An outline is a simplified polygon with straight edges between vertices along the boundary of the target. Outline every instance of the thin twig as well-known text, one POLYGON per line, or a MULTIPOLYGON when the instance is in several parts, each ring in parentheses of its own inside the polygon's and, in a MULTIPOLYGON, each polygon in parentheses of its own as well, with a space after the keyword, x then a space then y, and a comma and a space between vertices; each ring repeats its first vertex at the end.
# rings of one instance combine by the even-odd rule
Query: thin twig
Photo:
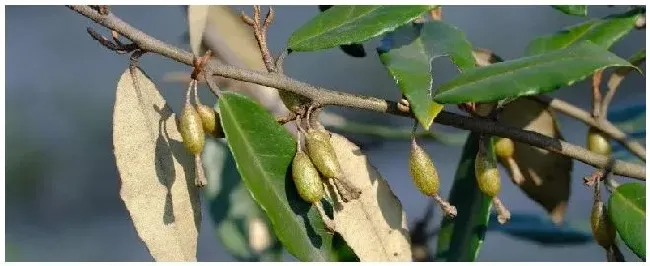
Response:
POLYGON ((278 72, 276 68, 276 63, 273 57, 268 48, 266 35, 268 28, 272 22, 274 17, 274 11, 271 6, 264 20, 265 21, 261 21, 261 9, 259 5, 253 5, 254 15, 253 19, 242 13, 242 18, 245 23, 253 27, 254 34, 259 46, 266 67, 269 72, 278 72))
POLYGON ((603 72, 605 70, 598 70, 593 74, 592 81, 592 116, 597 119, 599 119, 600 115, 601 105, 602 101, 602 97, 600 89, 600 86, 602 78, 603 72))
POLYGON ((114 42, 103 36, 96 31, 90 27, 87 27, 87 31, 91 36, 91 37, 97 41, 102 45, 108 49, 116 52, 119 54, 123 54, 131 52, 137 49, 138 47, 137 45, 133 44, 126 44, 114 42))
POLYGON ((276 69, 278 73, 283 73, 284 71, 284 60, 290 53, 291 52, 287 49, 284 49, 279 55, 275 62, 276 69))
MULTIPOLYGON (((253 83, 295 93, 313 100, 315 104, 322 106, 327 105, 334 105, 390 114, 407 117, 414 117, 409 109, 401 107, 395 102, 367 96, 362 96, 329 90, 298 81, 277 73, 263 73, 244 69, 211 61, 206 67, 205 71, 226 78, 253 83)), ((603 167, 607 162, 607 157, 589 151, 579 146, 557 139, 551 138, 539 133, 511 127, 493 122, 486 119, 468 117, 448 112, 443 110, 435 119, 435 123, 507 138, 564 155, 596 167, 603 167)), ((67 6, 71 9, 112 30, 116 31, 139 46, 144 51, 155 53, 184 64, 191 65, 193 60, 193 54, 172 46, 150 36, 128 24, 112 14, 103 16, 88 6, 67 6)), ((616 160, 613 169, 613 174, 645 180, 645 166, 637 164, 616 160)))
POLYGON ((646 150, 641 144, 633 140, 629 139, 627 135, 608 121, 604 120, 598 121, 592 117, 589 113, 569 103, 562 100, 544 95, 538 95, 536 96, 531 96, 530 98, 546 105, 556 110, 581 121, 590 126, 598 129, 610 138, 617 141, 628 149, 633 154, 645 162, 646 158, 646 150))
MULTIPOLYGON (((618 88, 622 81, 628 74, 634 70, 633 68, 625 67, 623 68, 619 68, 613 73, 611 75, 607 83, 608 90, 605 96, 602 101, 600 110, 601 116, 601 120, 605 120, 607 117, 608 108, 618 88)), ((638 66, 645 62, 645 55, 629 62, 636 66, 638 66)))
POLYGON ((204 78, 211 92, 218 98, 220 97, 221 91, 213 77, 209 73, 205 72, 204 73, 204 78))
MULTIPOLYGON (((592 115, 585 111, 577 107, 559 99, 555 99, 545 95, 529 96, 529 98, 533 99, 567 115, 582 121, 589 126, 597 128, 609 137, 615 140, 621 144, 632 153, 643 161, 645 162, 646 153, 644 147, 637 142, 629 139, 626 134, 613 125, 607 120, 602 118, 598 121, 592 117, 592 115)), ((503 59, 490 50, 483 48, 476 48, 473 52, 474 57, 478 66, 486 66, 494 63, 503 62, 503 59)), ((606 113, 607 109, 606 108, 600 113, 606 113)), ((609 98, 613 97, 613 91, 609 98)), ((604 99, 608 102, 612 99, 604 99)), ((609 104, 609 103, 602 105, 605 106, 609 104)), ((622 68, 627 69, 631 68, 622 68)))

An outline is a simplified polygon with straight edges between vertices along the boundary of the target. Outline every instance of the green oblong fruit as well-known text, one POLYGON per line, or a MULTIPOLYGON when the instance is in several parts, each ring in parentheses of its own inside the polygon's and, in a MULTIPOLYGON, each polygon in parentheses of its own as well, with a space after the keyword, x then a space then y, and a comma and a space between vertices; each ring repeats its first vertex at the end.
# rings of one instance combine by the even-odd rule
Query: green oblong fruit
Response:
POLYGON ((587 140, 587 146, 590 151, 603 155, 611 155, 611 145, 608 138, 600 131, 594 127, 590 127, 588 131, 587 140))
POLYGON ((324 188, 317 170, 307 155, 303 151, 298 151, 295 156, 292 165, 292 176, 297 189, 298 193, 302 199, 310 203, 314 203, 320 200, 324 194, 324 188))
POLYGON ((327 132, 319 130, 309 130, 305 135, 305 141, 308 154, 313 163, 321 174, 328 178, 340 178, 343 174, 334 150, 329 139, 329 135, 327 132))
POLYGON ((514 143, 511 139, 507 138, 499 138, 495 143, 494 147, 495 151, 495 154, 499 157, 505 159, 513 157, 514 153, 514 143))
POLYGON ((224 137, 223 131, 219 122, 219 114, 212 108, 207 105, 199 104, 196 109, 201 119, 203 128, 206 133, 214 137, 220 138, 224 137))
POLYGON ((205 134, 203 130, 203 124, 198 112, 196 110, 191 104, 185 104, 185 105, 181 114, 180 125, 180 131, 183 141, 184 146, 193 154, 200 154, 204 148, 205 142, 205 134))
POLYGON ((594 202, 591 213, 591 227, 593 236, 597 243, 605 248, 607 248, 614 244, 615 239, 616 235, 616 230, 608 216, 606 212, 606 208, 603 202, 599 200, 594 202))
POLYGON ((419 191, 428 196, 432 196, 436 195, 439 189, 439 177, 436 169, 430 157, 413 139, 411 142, 411 147, 409 159, 409 169, 412 179, 419 191))
POLYGON ((496 164, 493 158, 486 156, 486 154, 482 152, 478 152, 475 161, 475 173, 479 189, 486 195, 490 197, 493 197, 499 194, 501 186, 500 177, 496 164))

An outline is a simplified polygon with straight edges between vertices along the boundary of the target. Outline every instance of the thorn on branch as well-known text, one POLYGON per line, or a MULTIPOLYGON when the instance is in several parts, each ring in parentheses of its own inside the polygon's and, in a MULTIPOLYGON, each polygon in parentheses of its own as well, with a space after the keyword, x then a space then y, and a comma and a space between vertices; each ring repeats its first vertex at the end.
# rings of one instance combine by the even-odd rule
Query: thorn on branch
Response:
POLYGON ((110 50, 117 52, 119 54, 124 54, 132 52, 138 49, 138 47, 135 43, 125 44, 121 43, 115 38, 118 33, 114 33, 113 38, 115 42, 110 40, 99 33, 90 27, 87 27, 87 31, 91 36, 91 37, 97 41, 103 46, 110 50))

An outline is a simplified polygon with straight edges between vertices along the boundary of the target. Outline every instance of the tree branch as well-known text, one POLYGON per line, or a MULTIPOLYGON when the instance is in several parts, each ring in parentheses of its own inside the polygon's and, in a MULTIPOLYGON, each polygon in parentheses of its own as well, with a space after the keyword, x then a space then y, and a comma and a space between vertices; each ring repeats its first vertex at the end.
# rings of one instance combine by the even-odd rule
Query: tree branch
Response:
POLYGON ((627 148, 632 153, 645 162, 646 158, 646 149, 639 143, 629 139, 627 135, 612 124, 607 120, 597 120, 589 113, 569 103, 562 100, 544 95, 531 96, 530 98, 547 105, 552 108, 563 113, 582 121, 586 124, 597 128, 605 134, 618 142, 627 148))
MULTIPOLYGON (((409 109, 392 101, 328 90, 295 80, 278 73, 263 73, 239 68, 212 61, 204 71, 223 77, 257 84, 292 92, 304 96, 313 100, 316 106, 335 105, 367 110, 407 117, 414 117, 409 109)), ((591 152, 579 146, 575 145, 534 132, 527 131, 498 124, 486 119, 468 117, 443 111, 434 119, 436 123, 508 138, 570 157, 596 167, 602 168, 607 164, 608 158, 591 152)), ((133 27, 112 14, 103 15, 87 6, 67 6, 71 9, 110 29, 114 30, 133 42, 143 51, 157 54, 187 65, 192 65, 193 54, 162 42, 133 27)), ((641 180, 645 180, 645 167, 637 164, 616 160, 613 167, 613 174, 630 177, 641 180)))

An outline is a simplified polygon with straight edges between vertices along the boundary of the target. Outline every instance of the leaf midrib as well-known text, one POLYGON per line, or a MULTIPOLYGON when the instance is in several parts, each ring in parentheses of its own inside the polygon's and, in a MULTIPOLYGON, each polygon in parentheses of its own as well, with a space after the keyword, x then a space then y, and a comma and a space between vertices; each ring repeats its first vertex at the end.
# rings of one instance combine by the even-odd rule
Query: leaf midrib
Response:
POLYGON ((634 203, 636 202, 629 198, 624 196, 621 192, 615 194, 618 194, 618 198, 620 198, 621 202, 621 203, 625 203, 622 205, 629 205, 628 208, 637 212, 641 215, 645 217, 645 212, 639 206, 634 203))
MULTIPOLYGON (((375 7, 368 10, 368 12, 362 14, 352 21, 347 20, 343 19, 340 20, 341 22, 323 30, 320 34, 312 35, 307 38, 301 40, 293 43, 295 44, 293 45, 299 45, 312 39, 318 37, 325 35, 339 28, 343 25, 350 24, 354 23, 359 20, 366 17, 370 13, 375 10, 376 10, 383 7, 381 6, 375 6, 375 7)), ((353 11, 357 8, 357 6, 353 6, 353 7, 349 9, 349 13, 346 16, 346 18, 350 18, 349 17, 353 11)), ((322 26, 322 19, 321 19, 317 22, 319 23, 318 27, 319 29, 321 24, 322 26)))
MULTIPOLYGON (((499 78, 503 78, 503 76, 512 75, 513 72, 525 70, 534 67, 543 67, 557 63, 570 60, 583 59, 585 60, 595 58, 587 56, 580 55, 573 57, 567 57, 559 58, 559 60, 554 60, 546 62, 543 62, 539 64, 527 65, 523 67, 497 73, 497 74, 479 78, 473 81, 464 83, 459 85, 448 87, 438 95, 442 95, 447 92, 459 87, 465 87, 473 85, 480 82, 487 82, 486 80, 494 79, 499 78)), ((627 65, 616 64, 612 64, 608 66, 625 66, 627 65)), ((480 68, 476 71, 486 71, 480 68)), ((523 59, 528 59, 527 57, 523 59)))
MULTIPOLYGON (((272 194, 280 204, 285 211, 290 210, 290 206, 288 204, 281 200, 282 198, 278 193, 274 186, 273 182, 269 181, 268 175, 261 168, 261 164, 259 158, 256 156, 251 156, 254 163, 253 168, 263 173, 259 175, 264 177, 263 179, 272 192, 272 194)), ((244 133, 245 132, 242 128, 238 122, 233 123, 236 130, 239 134, 241 139, 246 143, 244 144, 246 151, 253 155, 255 151, 252 146, 248 144, 250 142, 244 133)), ((236 120, 232 113, 232 109, 229 102, 225 101, 224 107, 230 110, 230 112, 225 112, 228 116, 231 121, 236 121, 236 120)), ((311 241, 307 238, 305 238, 303 234, 299 234, 303 241, 304 242, 308 243, 311 241)), ((292 223, 298 227, 301 225, 293 219, 289 219, 292 223)), ((267 212, 266 207, 262 204, 259 205, 267 212)), ((270 219, 272 222, 275 229, 275 219, 270 219)), ((319 251, 317 252, 319 258, 323 259, 319 251)), ((238 169, 240 168, 239 163, 235 160, 238 169)), ((287 212, 291 215, 293 215, 292 211, 287 212)))

